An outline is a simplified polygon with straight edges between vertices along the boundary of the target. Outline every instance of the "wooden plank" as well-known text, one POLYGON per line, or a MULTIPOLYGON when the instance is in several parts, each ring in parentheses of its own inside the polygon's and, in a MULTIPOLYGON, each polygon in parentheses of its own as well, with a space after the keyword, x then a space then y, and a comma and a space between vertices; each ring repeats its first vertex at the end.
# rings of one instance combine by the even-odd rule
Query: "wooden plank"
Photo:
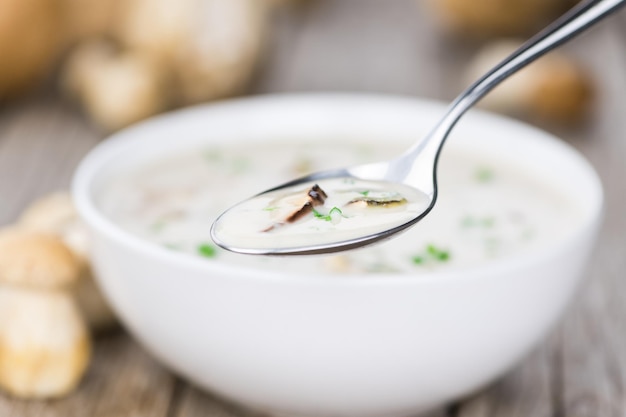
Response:
POLYGON ((398 0, 382 3, 377 0, 320 0, 312 2, 298 2, 280 16, 274 26, 278 28, 277 34, 270 46, 271 59, 267 70, 262 73, 257 81, 256 92, 312 91, 370 91, 383 93, 416 94, 433 97, 437 96, 443 80, 430 62, 436 58, 440 51, 437 38, 433 36, 430 21, 420 9, 415 0, 398 0))
MULTIPOLYGON (((193 387, 185 386, 180 399, 180 404, 175 407, 176 411, 171 414, 171 417, 258 417, 267 416, 266 414, 244 409, 239 406, 226 402, 219 398, 193 387)), ((419 417, 443 417, 447 416, 447 412, 445 408, 441 408, 430 412, 419 417)))
POLYGON ((558 415, 553 399, 556 394, 554 377, 559 370, 554 368, 555 342, 551 339, 534 351, 523 363, 487 389, 463 401, 456 405, 453 415, 459 417, 529 417, 548 417, 558 415))
POLYGON ((626 292, 624 273, 626 269, 626 219, 624 215, 626 204, 626 165, 624 161, 626 151, 624 110, 626 106, 626 55, 623 48, 626 37, 626 33, 623 29, 626 22, 623 15, 613 19, 611 24, 593 30, 597 41, 594 45, 589 41, 581 55, 585 55, 597 75, 599 106, 596 113, 596 126, 588 132, 589 137, 579 139, 576 144, 586 154, 597 169, 604 183, 606 202, 605 219, 597 249, 591 263, 588 280, 585 284, 578 302, 568 316, 563 328, 562 358, 563 362, 563 416, 623 416, 626 409, 626 359, 623 354, 626 350, 626 304, 623 297, 626 292))
POLYGON ((68 188, 73 171, 84 154, 96 144, 100 137, 82 118, 58 100, 47 98, 33 98, 0 113, 0 195, 0 225, 13 221, 24 207, 35 197, 54 190, 68 188))
POLYGON ((247 410, 224 401, 210 394, 188 385, 183 391, 180 401, 180 405, 176 408, 176 412, 171 415, 173 417, 253 417, 261 416, 262 414, 247 410))

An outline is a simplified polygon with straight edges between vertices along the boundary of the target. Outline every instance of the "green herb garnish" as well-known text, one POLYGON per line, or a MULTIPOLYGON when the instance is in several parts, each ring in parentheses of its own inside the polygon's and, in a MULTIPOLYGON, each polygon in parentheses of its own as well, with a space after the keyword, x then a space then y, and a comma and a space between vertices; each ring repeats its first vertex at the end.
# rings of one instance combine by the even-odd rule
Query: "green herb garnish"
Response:
POLYGON ((213 258, 216 256, 217 252, 216 247, 212 245, 207 243, 203 243, 203 244, 198 245, 197 250, 198 254, 206 258, 213 258))
POLYGON ((413 264, 418 265, 425 265, 435 263, 441 263, 449 261, 451 257, 450 251, 441 249, 432 244, 428 244, 422 253, 417 254, 411 258, 413 264))
POLYGON ((486 183, 491 182, 494 178, 494 172, 490 169, 485 167, 481 167, 476 170, 475 174, 475 178, 478 182, 482 183, 486 183))
POLYGON ((370 192, 369 190, 366 190, 358 193, 362 195, 365 197, 367 197, 368 196, 370 192))
POLYGON ((445 262, 445 261, 449 260, 450 256, 449 252, 445 250, 440 249, 435 246, 431 244, 427 246, 427 253, 433 258, 439 261, 445 262))
POLYGON ((321 220, 328 221, 332 221, 333 219, 333 215, 337 216, 338 215, 344 217, 342 211, 336 206, 331 209, 327 215, 325 215, 321 213, 314 209, 313 210, 313 215, 317 218, 321 220))
POLYGON ((280 207, 274 206, 269 206, 264 208, 263 207, 263 211, 273 211, 278 209, 280 207))

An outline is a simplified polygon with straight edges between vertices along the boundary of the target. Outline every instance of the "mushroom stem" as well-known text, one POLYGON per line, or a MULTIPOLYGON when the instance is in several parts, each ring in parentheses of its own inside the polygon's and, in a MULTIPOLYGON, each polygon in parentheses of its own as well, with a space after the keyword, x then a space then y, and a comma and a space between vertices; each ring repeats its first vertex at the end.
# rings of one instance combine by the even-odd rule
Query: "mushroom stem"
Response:
POLYGON ((91 346, 87 328, 71 296, 64 291, 56 290, 37 290, 8 286, 0 287, 0 387, 13 395, 25 398, 47 398, 65 395, 75 388, 84 372, 89 361, 91 346))

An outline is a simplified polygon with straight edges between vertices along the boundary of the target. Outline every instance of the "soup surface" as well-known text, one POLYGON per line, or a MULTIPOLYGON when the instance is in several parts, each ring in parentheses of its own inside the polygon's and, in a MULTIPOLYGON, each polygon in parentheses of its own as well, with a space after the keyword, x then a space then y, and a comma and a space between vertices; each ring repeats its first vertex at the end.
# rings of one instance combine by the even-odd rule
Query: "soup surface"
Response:
MULTIPOLYGON (((233 254, 215 246, 210 237, 211 225, 218 215, 234 204, 262 190, 314 171, 381 160, 398 154, 405 149, 404 144, 322 141, 308 142, 279 140, 244 144, 209 145, 203 148, 167 155, 118 172, 104 184, 97 197, 99 207, 114 222, 134 235, 165 248, 214 261, 288 271, 349 273, 378 272, 416 273, 438 269, 464 268, 533 251, 541 251, 564 236, 582 215, 573 200, 533 174, 522 162, 497 158, 449 148, 444 150, 438 167, 439 199, 432 212, 405 233, 379 244, 339 254, 280 258, 233 254)), ((337 220, 337 214, 323 213, 306 219, 307 224, 321 233, 337 220)), ((360 192, 366 192, 371 187, 358 185, 360 192)))

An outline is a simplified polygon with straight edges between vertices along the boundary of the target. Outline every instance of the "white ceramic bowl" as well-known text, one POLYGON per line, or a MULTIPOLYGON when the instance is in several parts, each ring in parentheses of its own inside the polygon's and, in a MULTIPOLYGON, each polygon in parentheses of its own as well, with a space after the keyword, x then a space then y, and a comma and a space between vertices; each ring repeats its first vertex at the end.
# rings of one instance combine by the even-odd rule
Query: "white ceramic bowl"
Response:
POLYGON ((116 169, 176 150, 209 142, 257 140, 289 136, 296 139, 357 137, 386 139, 420 137, 444 111, 440 104, 413 99, 362 95, 312 94, 245 99, 193 108, 155 118, 114 135, 91 152, 81 164, 74 179, 73 192, 80 214, 92 233, 93 259, 99 283, 126 327, 149 351, 178 374, 232 401, 275 415, 304 416, 409 416, 473 391, 505 372, 536 344, 561 314, 576 287, 593 244, 600 219, 603 193, 597 176, 585 160, 565 144, 543 132, 503 118, 478 112, 467 114, 446 146, 472 146, 531 161, 533 168, 575 199, 585 215, 570 235, 545 250, 463 271, 412 275, 351 276, 339 279, 310 271, 297 276, 220 264, 169 251, 130 235, 104 216, 93 201, 101 185, 116 169))

